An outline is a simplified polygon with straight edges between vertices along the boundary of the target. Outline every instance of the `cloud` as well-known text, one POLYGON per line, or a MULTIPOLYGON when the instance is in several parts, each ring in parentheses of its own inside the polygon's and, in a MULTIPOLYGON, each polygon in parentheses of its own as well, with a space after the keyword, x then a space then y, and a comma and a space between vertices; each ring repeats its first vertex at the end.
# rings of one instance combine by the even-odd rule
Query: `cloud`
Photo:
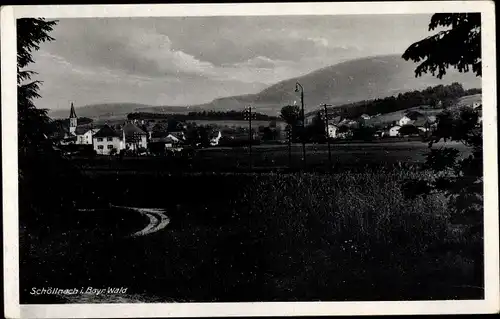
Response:
POLYGON ((313 42, 314 44, 315 45, 319 47, 328 47, 329 45, 329 41, 327 39, 319 37, 311 37, 306 39, 309 40, 313 42))
POLYGON ((128 18, 93 18, 61 19, 51 34, 57 41, 41 43, 41 50, 35 53, 36 62, 33 68, 45 82, 42 88, 42 98, 38 101, 42 107, 67 107, 67 100, 80 99, 83 104, 120 101, 141 103, 188 104, 208 102, 215 98, 235 94, 254 93, 268 85, 346 60, 379 54, 399 53, 410 44, 426 35, 429 16, 370 15, 366 16, 346 16, 184 17, 128 18))
POLYGON ((273 69, 280 66, 289 65, 293 64, 293 61, 278 60, 274 60, 268 57, 264 56, 256 56, 245 61, 236 63, 228 64, 224 64, 223 67, 243 68, 258 69, 273 69))
POLYGON ((170 38, 166 35, 157 33, 145 32, 142 30, 137 30, 129 36, 127 44, 131 54, 137 59, 146 59, 157 64, 158 68, 166 73, 173 72, 177 73, 200 74, 204 74, 212 72, 214 67, 210 62, 202 61, 180 50, 173 50, 170 38))

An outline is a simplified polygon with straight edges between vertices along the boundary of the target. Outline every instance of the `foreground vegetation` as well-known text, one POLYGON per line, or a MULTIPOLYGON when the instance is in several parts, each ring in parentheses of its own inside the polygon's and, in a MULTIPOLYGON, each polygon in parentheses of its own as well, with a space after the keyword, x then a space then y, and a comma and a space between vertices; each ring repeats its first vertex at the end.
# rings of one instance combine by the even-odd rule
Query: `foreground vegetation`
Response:
POLYGON ((129 287, 129 293, 152 297, 162 301, 261 301, 284 300, 380 300, 482 298, 482 240, 462 237, 460 225, 451 225, 446 197, 438 194, 410 199, 405 197, 400 184, 408 178, 422 177, 422 172, 409 168, 404 170, 367 171, 362 173, 348 172, 330 175, 314 174, 195 174, 174 176, 142 175, 100 176, 93 182, 98 191, 107 189, 103 204, 110 202, 121 205, 166 208, 172 223, 163 231, 146 237, 131 239, 120 237, 105 241, 71 246, 65 254, 51 255, 21 264, 23 276, 21 298, 22 302, 43 302, 40 298, 27 295, 27 288, 46 282, 55 287, 106 286, 129 287))

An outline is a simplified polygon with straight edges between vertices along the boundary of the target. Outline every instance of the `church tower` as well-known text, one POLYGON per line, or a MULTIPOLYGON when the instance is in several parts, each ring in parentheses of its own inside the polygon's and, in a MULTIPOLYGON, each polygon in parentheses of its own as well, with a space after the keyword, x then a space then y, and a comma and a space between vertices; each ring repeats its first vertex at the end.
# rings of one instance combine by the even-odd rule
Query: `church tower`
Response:
POLYGON ((69 129, 70 133, 75 133, 77 125, 77 118, 73 103, 71 103, 71 107, 69 121, 69 129))

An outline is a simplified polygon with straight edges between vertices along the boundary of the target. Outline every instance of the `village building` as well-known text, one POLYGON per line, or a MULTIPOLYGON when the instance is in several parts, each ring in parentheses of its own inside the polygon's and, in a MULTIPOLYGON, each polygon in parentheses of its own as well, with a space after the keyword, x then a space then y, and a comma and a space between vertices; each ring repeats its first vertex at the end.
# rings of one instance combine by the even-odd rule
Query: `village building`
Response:
POLYGON ((399 135, 399 129, 402 127, 397 125, 392 127, 389 130, 389 136, 391 137, 395 137, 399 135))
POLYGON ((181 143, 185 141, 186 139, 184 132, 185 131, 179 130, 177 131, 168 131, 168 136, 169 136, 175 141, 181 143))
POLYGON ((183 131, 173 132, 169 132, 167 122, 159 122, 152 127, 150 135, 149 144, 152 148, 162 152, 168 149, 179 149, 184 143, 185 139, 183 131))
POLYGON ((77 126, 74 133, 76 137, 76 144, 85 145, 91 145, 93 142, 93 135, 99 131, 99 129, 94 128, 90 125, 85 125, 87 126, 77 126))
POLYGON ((93 136, 93 141, 94 151, 99 155, 112 155, 113 153, 117 154, 118 153, 125 148, 123 132, 118 131, 106 124, 93 136))
POLYGON ((147 148, 147 138, 148 134, 138 127, 138 126, 131 122, 127 122, 122 128, 123 136, 123 140, 125 149, 129 150, 136 151, 142 148, 147 148))
POLYGON ((401 126, 399 127, 406 125, 412 124, 413 123, 412 119, 411 119, 407 116, 406 115, 404 116, 397 122, 398 126, 401 126))
POLYGON ((211 135, 210 144, 212 146, 216 146, 218 145, 220 140, 222 136, 222 134, 220 130, 219 129, 212 137, 211 135))
POLYGON ((413 125, 423 132, 427 132, 430 131, 431 127, 431 123, 430 123, 429 119, 424 117, 425 118, 419 118, 413 122, 412 126, 413 125))
POLYGON ((336 138, 337 136, 338 127, 336 125, 330 124, 328 126, 328 137, 331 138, 336 138))

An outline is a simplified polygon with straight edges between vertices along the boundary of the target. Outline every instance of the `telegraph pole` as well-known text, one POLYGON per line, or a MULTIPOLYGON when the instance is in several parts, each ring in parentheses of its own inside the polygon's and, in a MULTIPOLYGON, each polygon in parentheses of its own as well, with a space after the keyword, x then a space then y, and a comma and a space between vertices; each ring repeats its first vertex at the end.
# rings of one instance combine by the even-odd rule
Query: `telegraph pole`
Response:
POLYGON ((291 125, 287 125, 286 129, 288 142, 288 156, 289 166, 291 169, 292 165, 292 130, 291 125))
POLYGON ((253 165, 252 152, 252 145, 253 139, 252 124, 252 120, 255 116, 255 113, 252 113, 252 108, 253 107, 249 106, 245 109, 244 114, 244 119, 249 121, 249 151, 250 167, 251 169, 253 165))
POLYGON ((295 92, 299 92, 300 90, 301 104, 301 108, 302 128, 302 132, 301 137, 302 141, 303 157, 304 171, 307 167, 306 162, 306 156, 305 135, 305 122, 304 101, 304 90, 301 84, 297 82, 296 83, 296 87, 295 92))
POLYGON ((331 147, 329 132, 329 121, 328 110, 328 106, 333 106, 329 104, 323 104, 324 110, 323 116, 322 116, 325 123, 325 131, 327 139, 328 149, 328 153, 329 165, 330 169, 332 166, 331 147))

